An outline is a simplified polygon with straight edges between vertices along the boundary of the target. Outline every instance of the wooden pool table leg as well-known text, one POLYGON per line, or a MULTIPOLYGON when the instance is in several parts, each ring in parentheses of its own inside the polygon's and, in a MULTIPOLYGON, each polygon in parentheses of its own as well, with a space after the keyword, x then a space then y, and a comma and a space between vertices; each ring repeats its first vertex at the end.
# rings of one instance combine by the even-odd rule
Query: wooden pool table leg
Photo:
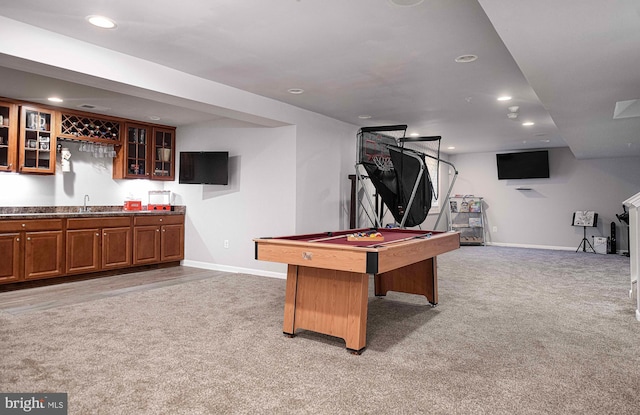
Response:
POLYGON ((369 274, 361 274, 359 278, 354 279, 349 285, 348 302, 349 306, 346 333, 345 339, 346 343, 346 347, 351 353, 359 355, 366 346, 366 333, 368 309, 368 290, 369 274))
POLYGON ((389 291, 394 291, 415 294, 424 295, 432 305, 438 304, 437 275, 437 265, 436 256, 417 263, 376 275, 374 279, 375 285, 374 290, 376 296, 384 296, 389 291))
POLYGON ((366 334, 368 299, 368 287, 369 275, 358 273, 289 265, 287 275, 283 331, 287 335, 292 336, 298 328, 343 338, 349 351, 359 355, 366 345, 366 334))
POLYGON ((298 277, 297 266, 293 265, 288 265, 286 285, 285 300, 284 312, 283 333, 291 337, 293 337, 295 330, 294 324, 295 320, 296 293, 297 289, 298 277))

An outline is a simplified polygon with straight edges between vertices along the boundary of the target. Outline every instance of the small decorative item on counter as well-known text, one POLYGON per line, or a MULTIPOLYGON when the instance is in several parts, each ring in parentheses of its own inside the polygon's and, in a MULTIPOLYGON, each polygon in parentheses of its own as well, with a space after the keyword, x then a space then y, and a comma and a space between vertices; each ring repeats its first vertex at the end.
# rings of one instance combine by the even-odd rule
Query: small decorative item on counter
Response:
POLYGON ((123 209, 126 211, 138 211, 142 210, 142 204, 140 200, 125 200, 123 209))
POLYGON ((149 195, 147 210, 156 210, 171 211, 171 191, 149 191, 148 195, 149 195))

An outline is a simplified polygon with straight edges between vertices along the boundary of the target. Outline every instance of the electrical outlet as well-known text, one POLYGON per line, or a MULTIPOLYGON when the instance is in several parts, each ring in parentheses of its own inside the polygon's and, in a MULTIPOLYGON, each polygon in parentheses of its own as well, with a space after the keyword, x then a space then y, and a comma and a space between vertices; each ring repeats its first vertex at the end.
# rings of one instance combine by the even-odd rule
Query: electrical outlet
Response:
POLYGON ((229 247, 229 240, 224 240, 223 245, 225 249, 228 249, 229 247))
POLYGON ((497 231, 498 233, 498 229, 497 226, 493 226, 492 228, 492 232, 496 233, 497 231))

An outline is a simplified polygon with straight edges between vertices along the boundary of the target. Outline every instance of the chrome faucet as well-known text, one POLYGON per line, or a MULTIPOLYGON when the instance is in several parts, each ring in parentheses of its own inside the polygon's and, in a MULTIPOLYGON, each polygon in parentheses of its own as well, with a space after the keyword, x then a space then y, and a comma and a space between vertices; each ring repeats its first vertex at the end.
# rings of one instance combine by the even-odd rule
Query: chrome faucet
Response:
POLYGON ((87 201, 91 200, 90 199, 88 194, 85 194, 84 197, 84 204, 82 209, 81 212, 89 212, 90 210, 91 209, 87 207, 87 201))

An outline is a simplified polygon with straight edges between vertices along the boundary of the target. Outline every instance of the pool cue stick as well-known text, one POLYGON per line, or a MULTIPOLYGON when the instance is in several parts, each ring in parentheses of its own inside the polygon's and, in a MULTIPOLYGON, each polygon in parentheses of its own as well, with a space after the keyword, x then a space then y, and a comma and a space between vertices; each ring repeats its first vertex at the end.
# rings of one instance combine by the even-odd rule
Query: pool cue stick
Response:
POLYGON ((425 233, 427 234, 417 235, 401 239, 391 241, 383 242, 374 245, 373 247, 383 246, 384 245, 392 243, 395 243, 407 241, 415 239, 419 239, 431 237, 433 233, 425 233))
POLYGON ((326 237, 317 239, 312 239, 307 242, 317 242, 326 241, 330 240, 337 239, 344 237, 346 238, 347 234, 342 234, 344 235, 339 235, 330 237, 326 237))

